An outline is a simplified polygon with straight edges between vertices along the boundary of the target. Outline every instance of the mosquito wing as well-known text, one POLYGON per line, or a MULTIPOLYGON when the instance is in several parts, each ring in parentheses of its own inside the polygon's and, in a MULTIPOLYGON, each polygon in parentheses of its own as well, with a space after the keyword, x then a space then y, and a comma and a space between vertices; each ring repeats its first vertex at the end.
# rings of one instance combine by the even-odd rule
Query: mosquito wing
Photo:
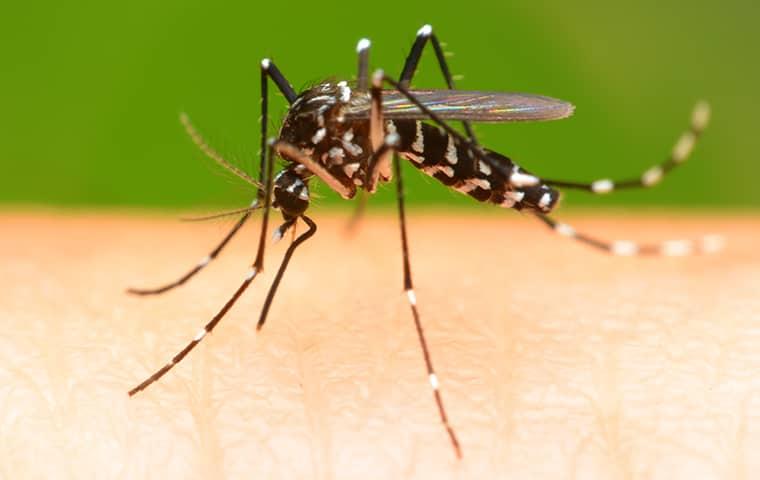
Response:
MULTIPOLYGON (((467 120, 477 122, 502 122, 554 120, 568 117, 574 112, 574 105, 564 101, 543 96, 519 93, 449 90, 414 90, 410 92, 426 107, 441 118, 447 120, 467 120)), ((398 91, 387 90, 383 92, 383 115, 389 119, 427 119, 427 115, 398 91)), ((345 112, 346 118, 366 118, 369 114, 371 99, 367 96, 355 96, 345 112)))

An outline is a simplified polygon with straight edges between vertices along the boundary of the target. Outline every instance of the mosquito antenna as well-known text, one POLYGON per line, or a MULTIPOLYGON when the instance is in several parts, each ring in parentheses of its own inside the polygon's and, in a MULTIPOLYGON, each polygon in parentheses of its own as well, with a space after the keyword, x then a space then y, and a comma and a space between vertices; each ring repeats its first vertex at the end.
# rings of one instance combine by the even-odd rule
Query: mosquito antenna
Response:
POLYGON ((248 213, 257 210, 263 207, 257 203, 248 207, 222 212, 217 213, 204 216, 188 217, 181 217, 180 220, 187 222, 197 222, 223 218, 244 213, 248 213))
POLYGON ((189 136, 202 152, 222 166, 243 180, 260 189, 265 189, 264 185, 251 177, 246 173, 225 160, 220 154, 211 147, 208 144, 192 124, 186 113, 182 112, 180 115, 180 120, 189 136))

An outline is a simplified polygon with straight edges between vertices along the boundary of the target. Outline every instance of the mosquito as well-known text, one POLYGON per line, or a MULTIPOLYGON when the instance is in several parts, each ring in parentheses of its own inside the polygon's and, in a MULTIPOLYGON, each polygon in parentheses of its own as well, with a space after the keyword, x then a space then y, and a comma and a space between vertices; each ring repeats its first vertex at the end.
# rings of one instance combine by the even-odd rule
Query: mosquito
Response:
POLYGON ((272 235, 278 240, 301 220, 308 228, 289 244, 265 300, 257 324, 257 331, 263 327, 279 284, 296 249, 316 233, 317 225, 306 213, 310 199, 309 183, 315 176, 345 199, 376 192, 379 183, 395 180, 403 262, 403 284, 423 356, 426 372, 440 419, 458 459, 463 453, 441 396, 440 385, 423 331, 410 265, 400 157, 443 184, 479 201, 530 213, 558 234, 615 255, 679 255, 717 250, 720 240, 709 236, 700 241, 675 240, 654 245, 640 245, 627 241, 604 241, 577 231, 572 227, 549 216, 560 198, 558 188, 577 189, 600 195, 615 190, 650 187, 687 159, 709 120, 710 109, 706 102, 697 102, 689 127, 679 138, 667 159, 637 177, 620 181, 601 179, 589 183, 544 178, 522 169, 508 157, 480 145, 470 122, 506 122, 559 120, 573 114, 573 104, 549 97, 529 94, 457 90, 440 42, 429 24, 420 28, 397 80, 377 69, 370 77, 369 68, 370 40, 362 39, 357 43, 358 71, 355 82, 325 81, 298 94, 270 58, 261 61, 261 140, 258 179, 230 164, 202 138, 184 113, 180 118, 192 140, 203 152, 256 189, 256 197, 249 207, 232 212, 242 216, 212 252, 176 281, 154 289, 128 289, 136 295, 157 295, 184 284, 215 259, 256 210, 263 210, 257 254, 241 285, 210 321, 171 360, 128 393, 132 396, 154 383, 185 358, 222 319, 264 268, 264 255, 271 209, 279 210, 283 219, 272 235), (426 45, 431 45, 448 89, 414 90, 409 88, 426 45), (278 135, 270 140, 267 133, 270 79, 286 99, 290 106, 278 135), (284 168, 274 175, 275 156, 285 161, 284 168), (463 133, 449 125, 453 121, 461 122, 463 133))

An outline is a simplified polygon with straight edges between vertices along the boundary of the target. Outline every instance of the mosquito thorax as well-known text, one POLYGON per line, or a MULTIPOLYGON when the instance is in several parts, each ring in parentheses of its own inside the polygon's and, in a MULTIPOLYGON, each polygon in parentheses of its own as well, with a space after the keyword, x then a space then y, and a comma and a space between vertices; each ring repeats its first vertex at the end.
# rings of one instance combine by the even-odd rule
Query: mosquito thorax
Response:
POLYGON ((329 172, 339 181, 352 189, 361 184, 365 174, 364 168, 371 151, 369 140, 369 121, 362 119, 345 119, 344 110, 354 102, 366 101, 368 94, 355 92, 347 82, 325 81, 301 93, 291 105, 279 134, 279 140, 292 144, 326 167, 329 172))

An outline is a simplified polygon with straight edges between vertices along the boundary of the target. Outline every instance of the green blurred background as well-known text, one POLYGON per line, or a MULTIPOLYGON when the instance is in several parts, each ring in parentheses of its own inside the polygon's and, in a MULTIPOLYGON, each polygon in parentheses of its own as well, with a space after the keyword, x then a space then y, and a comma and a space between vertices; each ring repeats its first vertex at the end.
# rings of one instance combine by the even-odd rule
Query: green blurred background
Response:
MULTIPOLYGON (((760 2, 744 0, 723 1, 555 2, 526 1, 402 2, 223 2, 173 1, 85 2, 6 3, 0 25, 0 88, 2 92, 0 202, 6 209, 21 205, 170 207, 179 208, 246 204, 253 192, 223 174, 197 151, 179 126, 178 113, 185 110, 212 144, 240 165, 250 169, 257 161, 260 58, 272 57, 297 89, 328 76, 350 77, 355 74, 355 43, 364 35, 373 41, 371 63, 397 76, 418 27, 429 22, 454 56, 449 59, 454 73, 463 75, 459 88, 534 92, 569 100, 577 106, 576 115, 569 120, 546 123, 486 125, 477 128, 483 143, 541 175, 578 180, 634 176, 664 158, 687 123, 694 102, 703 97, 713 106, 713 121, 690 161, 663 184, 646 192, 622 193, 602 198, 573 193, 565 204, 756 208, 760 203, 757 180, 760 175, 758 121, 760 70, 757 58, 760 45, 760 2)), ((410 204, 478 205, 417 172, 409 172, 410 204)), ((415 86, 443 87, 432 52, 426 52, 415 86)), ((339 200, 322 185, 320 204, 338 205, 339 200)), ((285 110, 283 98, 275 98, 273 123, 278 122, 285 110)), ((374 202, 382 204, 393 201, 387 186, 374 202)))

